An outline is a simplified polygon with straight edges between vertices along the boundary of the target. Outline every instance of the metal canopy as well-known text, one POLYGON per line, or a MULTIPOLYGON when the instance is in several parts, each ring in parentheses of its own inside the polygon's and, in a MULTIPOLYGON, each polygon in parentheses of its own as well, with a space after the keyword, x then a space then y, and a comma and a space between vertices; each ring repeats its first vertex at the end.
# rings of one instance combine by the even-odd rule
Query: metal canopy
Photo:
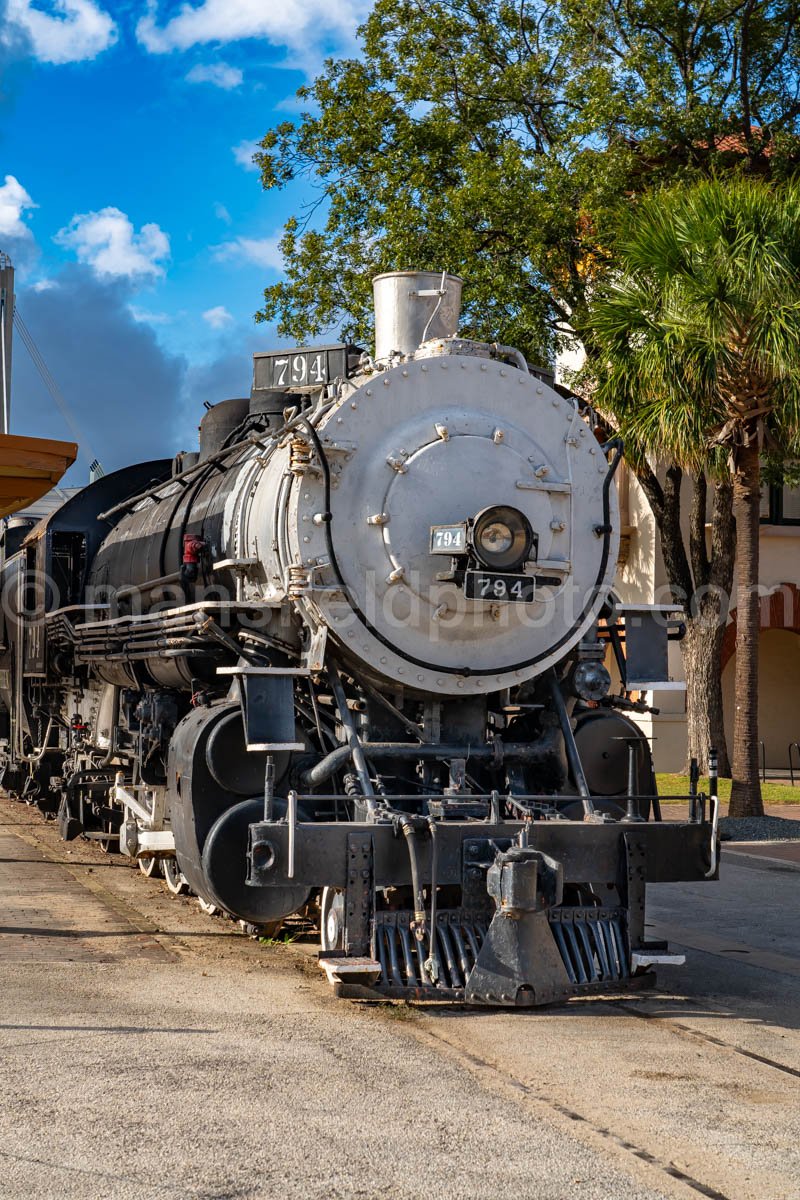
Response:
POLYGON ((1 433, 0 438, 0 517, 6 517, 35 502, 56 485, 77 457, 78 448, 75 443, 1 433))

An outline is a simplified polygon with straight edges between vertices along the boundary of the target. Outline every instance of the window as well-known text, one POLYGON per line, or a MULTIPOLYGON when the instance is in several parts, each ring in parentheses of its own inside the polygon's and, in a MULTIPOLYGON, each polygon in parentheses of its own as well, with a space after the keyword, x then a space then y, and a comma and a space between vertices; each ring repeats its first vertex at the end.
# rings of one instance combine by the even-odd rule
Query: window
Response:
POLYGON ((765 524, 778 525, 800 525, 800 489, 787 486, 767 486, 762 489, 761 508, 761 522, 765 524))

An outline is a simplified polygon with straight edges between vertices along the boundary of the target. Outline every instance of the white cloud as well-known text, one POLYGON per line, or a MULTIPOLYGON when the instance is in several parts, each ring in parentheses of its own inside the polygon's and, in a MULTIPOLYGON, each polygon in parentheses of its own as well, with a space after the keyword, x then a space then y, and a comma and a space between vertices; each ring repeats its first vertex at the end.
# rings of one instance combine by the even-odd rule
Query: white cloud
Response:
POLYGON ((154 326, 161 326, 171 324, 173 320, 173 316, 168 313, 146 310, 134 305, 129 305, 129 311, 134 320, 138 323, 154 326))
POLYGON ((169 238, 157 224, 150 223, 143 225, 138 233, 126 214, 114 207, 107 207, 99 211, 75 215, 69 225, 55 236, 56 243, 75 250, 78 261, 89 265, 99 278, 124 278, 159 277, 164 275, 163 261, 168 258, 170 250, 169 238))
POLYGON ((309 98, 302 98, 298 96, 296 92, 292 92, 273 104, 274 110, 294 114, 301 114, 309 111, 314 102, 309 98))
POLYGON ((51 13, 34 6, 31 0, 7 0, 5 17, 7 28, 2 37, 8 43, 12 34, 23 35, 30 45, 33 55, 40 61, 56 64, 76 62, 94 59, 117 41, 117 28, 111 16, 91 0, 53 0, 51 13))
POLYGON ((233 322, 234 319, 232 315, 224 306, 220 305, 203 312, 202 317, 212 329, 221 329, 233 322))
POLYGON ((244 78, 241 70, 221 62, 213 64, 198 64, 189 71, 186 77, 187 81, 197 83, 209 83, 224 90, 231 90, 240 86, 244 78))
POLYGON ((216 217, 224 223, 228 225, 232 224, 232 218, 230 212, 224 204, 220 202, 215 202, 214 207, 214 213, 216 217))
POLYGON ((280 236, 259 239, 240 237, 224 243, 214 248, 214 257, 221 261, 238 260, 253 263, 258 266, 281 272, 284 268, 283 257, 279 247, 280 241, 280 236))
POLYGON ((30 289, 36 294, 57 289, 59 285, 56 280, 48 278, 44 278, 32 284, 30 289))
POLYGON ((264 38, 276 45, 286 45, 305 50, 310 41, 319 41, 327 34, 349 39, 371 6, 371 0, 283 0, 279 3, 269 0, 207 0, 195 6, 184 2, 177 13, 162 25, 158 24, 158 0, 149 0, 147 14, 137 23, 136 32, 140 41, 151 53, 165 53, 214 42, 227 43, 249 38, 264 38))
POLYGON ((28 239, 32 237, 30 230, 23 219, 25 213, 37 207, 26 190, 13 175, 6 175, 4 184, 0 188, 0 235, 6 238, 23 239, 28 239))
POLYGON ((256 172, 259 168, 253 161, 253 155, 260 149, 259 142, 254 139, 250 140, 244 140, 232 148, 232 152, 237 163, 247 170, 256 172))

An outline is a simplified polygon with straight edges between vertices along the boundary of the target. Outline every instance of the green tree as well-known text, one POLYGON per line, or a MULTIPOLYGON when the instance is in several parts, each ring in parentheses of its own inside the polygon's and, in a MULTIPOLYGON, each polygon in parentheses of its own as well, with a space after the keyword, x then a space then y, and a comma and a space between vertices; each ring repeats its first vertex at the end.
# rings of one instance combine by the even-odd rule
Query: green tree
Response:
POLYGON ((800 4, 725 0, 633 0, 621 6, 610 0, 535 0, 379 0, 361 30, 362 56, 329 62, 315 82, 297 93, 309 111, 268 131, 256 156, 265 189, 280 188, 302 178, 313 186, 314 200, 287 223, 283 244, 286 278, 267 288, 260 319, 279 321, 281 332, 302 340, 340 326, 345 334, 367 341, 371 335, 370 275, 408 264, 461 272, 469 279, 466 319, 470 329, 490 330, 535 358, 549 354, 585 304, 586 290, 613 229, 620 196, 679 176, 692 178, 731 162, 778 175, 794 161, 800 100, 800 4))
POLYGON ((597 349, 597 402, 616 411, 643 451, 673 456, 674 461, 699 474, 723 452, 729 465, 736 521, 737 604, 733 779, 730 810, 733 817, 761 813, 758 724, 759 561, 761 458, 766 449, 774 458, 789 458, 800 443, 800 184, 773 185, 757 180, 708 181, 692 187, 663 191, 638 203, 625 238, 618 243, 616 270, 592 303, 590 317, 597 349))
MULTIPOLYGON (((298 92, 308 111, 266 133, 256 158, 267 190, 304 183, 314 198, 288 221, 282 242, 286 277, 266 289, 259 320, 277 320, 281 333, 301 341, 338 329, 343 337, 370 344, 372 324, 370 279, 375 273, 400 267, 445 268, 466 277, 463 333, 519 346, 532 361, 546 361, 579 330, 586 331, 587 296, 610 261, 621 200, 656 184, 732 169, 779 177, 795 163, 800 109, 800 3, 722 0, 629 0, 624 6, 611 1, 379 0, 361 31, 361 57, 328 63, 316 82, 298 92)), ((655 512, 665 562, 677 594, 684 595, 690 632, 683 651, 687 662, 690 747, 704 765, 709 740, 719 746, 726 766, 718 655, 693 670, 693 649, 705 645, 692 626, 709 579, 730 574, 731 516, 727 483, 713 484, 714 555, 708 564, 698 537, 687 546, 680 527, 680 466, 671 463, 663 484, 640 456, 636 470, 655 512)), ((696 479, 693 511, 699 513, 706 480, 696 479)))

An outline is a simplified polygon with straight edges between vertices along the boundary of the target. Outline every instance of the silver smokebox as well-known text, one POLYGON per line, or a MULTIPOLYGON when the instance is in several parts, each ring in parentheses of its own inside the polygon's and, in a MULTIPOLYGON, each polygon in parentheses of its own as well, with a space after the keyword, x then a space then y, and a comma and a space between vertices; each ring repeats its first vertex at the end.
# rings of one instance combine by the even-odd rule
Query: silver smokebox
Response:
POLYGON ((398 271, 381 274, 373 279, 375 322, 375 360, 386 360, 392 352, 410 356, 427 339, 455 337, 460 314, 463 279, 443 272, 421 271, 398 271))

